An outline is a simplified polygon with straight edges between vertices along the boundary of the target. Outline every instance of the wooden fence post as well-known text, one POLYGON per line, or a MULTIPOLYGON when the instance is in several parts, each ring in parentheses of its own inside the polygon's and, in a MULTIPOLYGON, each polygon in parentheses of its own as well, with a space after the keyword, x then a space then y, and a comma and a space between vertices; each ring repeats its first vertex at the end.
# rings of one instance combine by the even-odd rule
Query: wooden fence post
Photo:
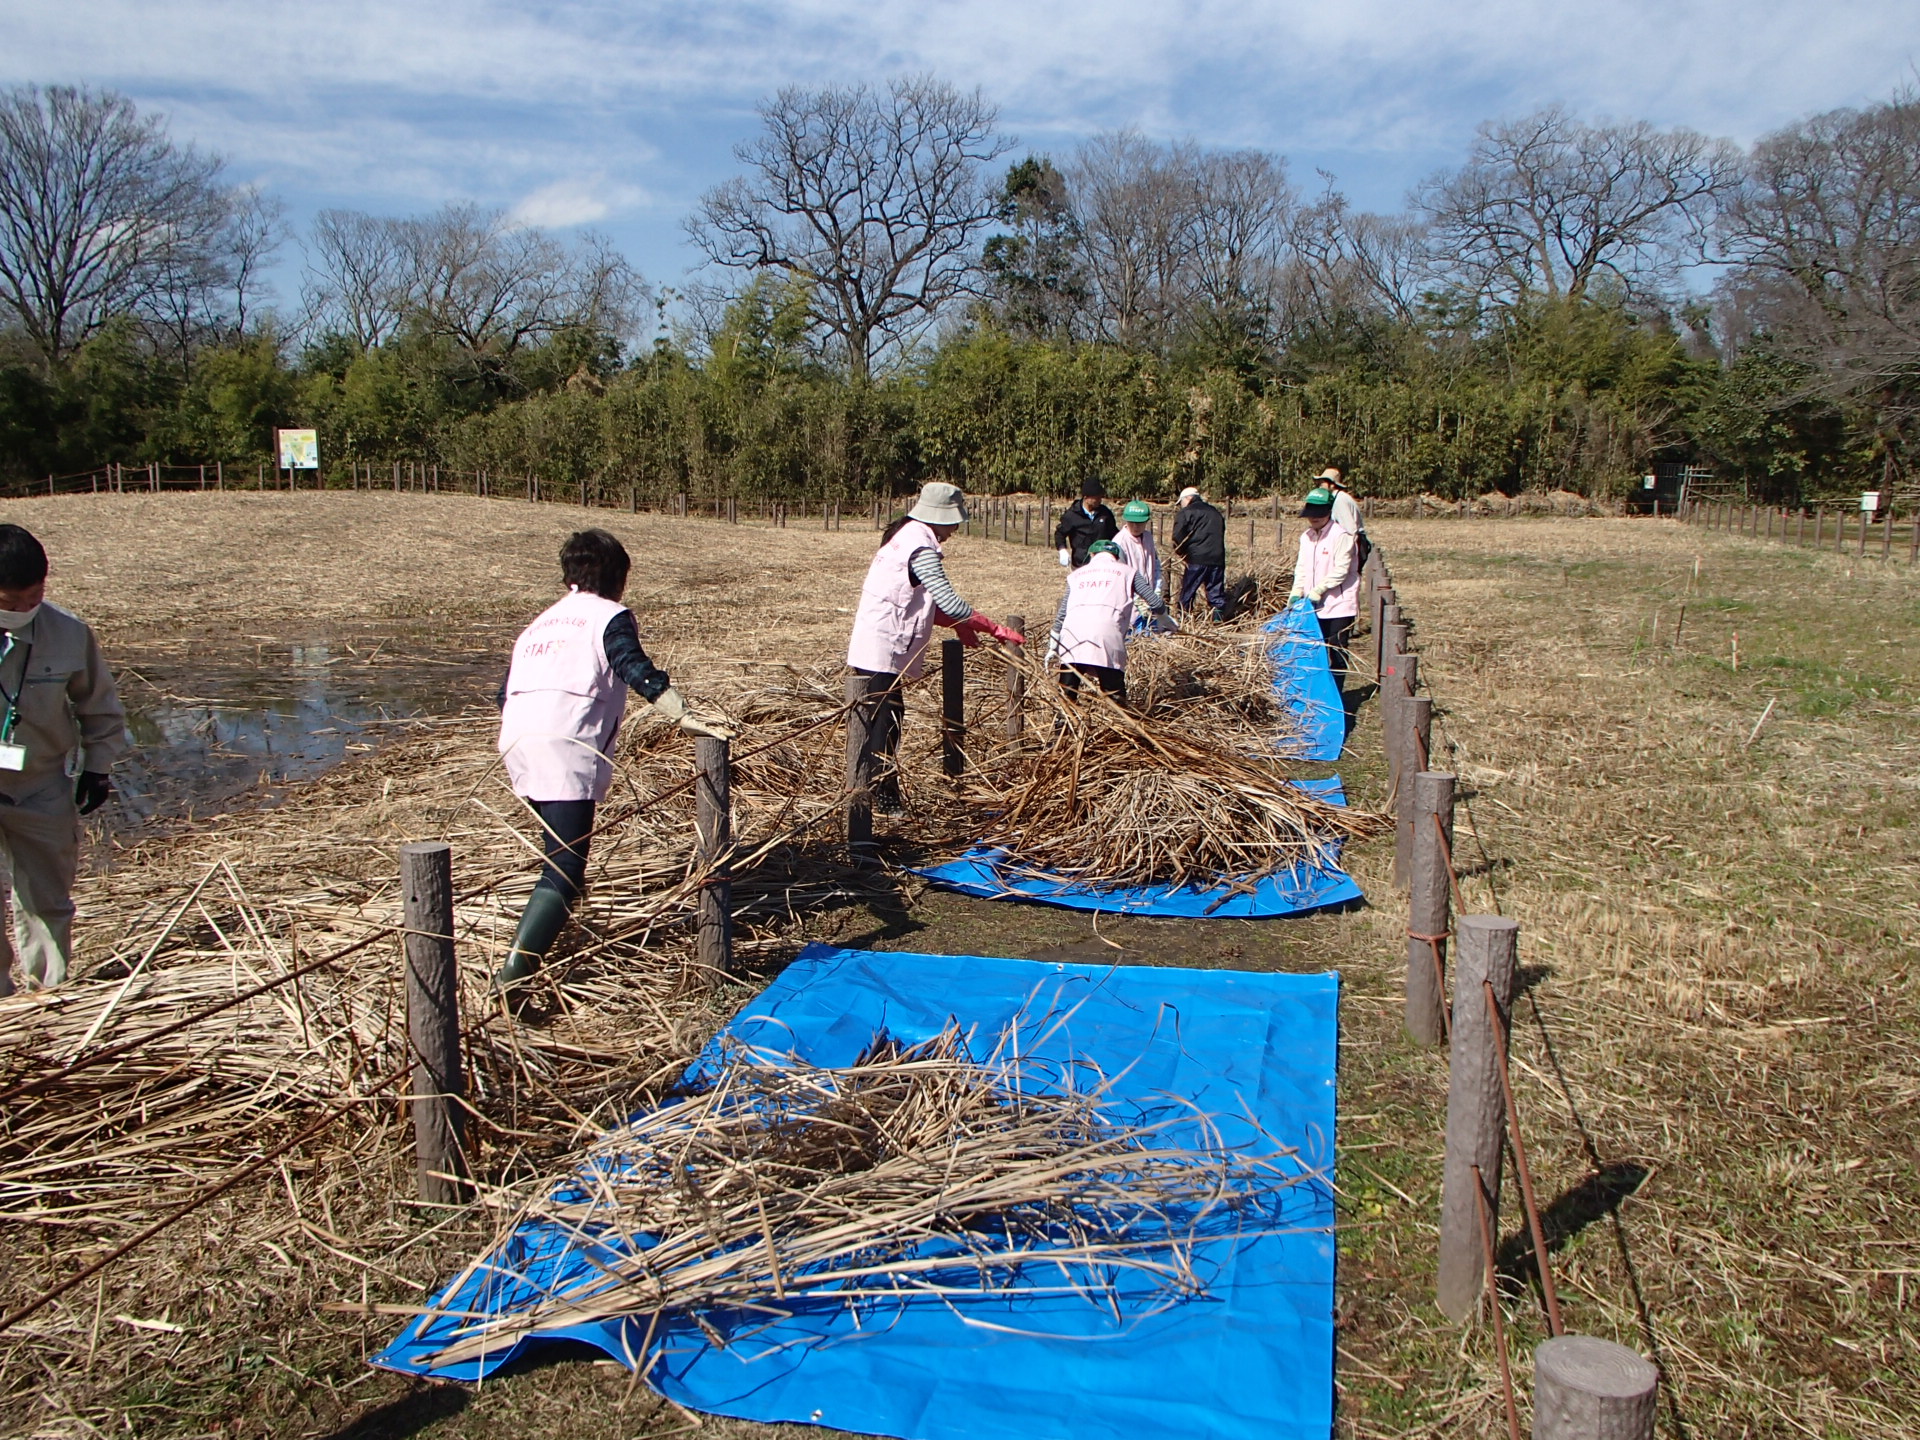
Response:
POLYGON ((1371 639, 1373 648, 1376 677, 1382 676, 1386 652, 1384 646, 1384 626, 1386 622, 1386 611, 1396 603, 1396 592, 1381 567, 1376 573, 1375 587, 1370 602, 1371 639))
MULTIPOLYGON (((1024 646, 1008 645, 1008 650, 1013 660, 1006 670, 1006 718, 1005 731, 1007 739, 1017 742, 1024 734, 1024 703, 1026 691, 1026 676, 1021 664, 1024 646)), ((1024 636, 1025 630, 1025 616, 1016 614, 1006 616, 1005 627, 1024 636)))
MULTIPOLYGON (((1402 743, 1405 737, 1401 713, 1404 702, 1411 699, 1418 672, 1418 658, 1396 650, 1388 654, 1381 681, 1380 698, 1385 757, 1388 764, 1388 791, 1390 804, 1397 804, 1403 776, 1406 772, 1402 743)), ((1396 873, 1396 883, 1403 883, 1396 873)))
POLYGON ((1454 985, 1437 1290, 1440 1309, 1457 1323, 1474 1316, 1487 1283, 1479 1209, 1479 1187, 1484 1184, 1486 1205, 1497 1232, 1505 1108, 1499 1073, 1501 1057, 1497 1049, 1507 1027, 1497 1034, 1483 994, 1491 982, 1503 1021, 1510 1013, 1517 958, 1517 922, 1504 917, 1470 914, 1459 921, 1454 985))
POLYGON ((1432 702, 1429 697, 1416 697, 1411 692, 1418 664, 1416 656, 1400 656, 1396 669, 1403 672, 1402 682, 1410 692, 1396 698, 1395 710, 1399 721, 1399 773, 1395 793, 1396 828, 1394 866, 1395 884, 1410 889, 1412 884, 1417 816, 1415 808, 1415 776, 1428 769, 1432 702))
POLYGON ((876 708, 869 703, 870 690, 867 676, 855 673, 845 678, 844 697, 847 707, 846 800, 846 828, 849 847, 871 846, 873 833, 872 758, 868 745, 872 723, 877 717, 876 708))
POLYGON ((709 986, 732 971, 731 888, 725 858, 731 847, 730 782, 730 748, 728 740, 709 736, 695 737, 697 855, 701 861, 714 866, 700 889, 697 922, 696 957, 709 986))
POLYGON ((450 846, 443 841, 403 845, 400 852, 403 904, 408 1039, 416 1061, 412 1068, 412 1102, 420 1199, 432 1204, 462 1204, 470 1194, 464 1145, 465 1117, 457 970, 454 941, 450 846))
POLYGON ((943 772, 950 777, 956 777, 963 772, 965 761, 963 745, 965 734, 964 703, 964 645, 959 639, 944 639, 941 644, 942 698, 941 744, 943 772))
POLYGON ((1405 994, 1405 1027, 1411 1038, 1423 1045, 1438 1045, 1446 1038, 1444 969, 1452 913, 1450 859, 1452 842, 1455 777, 1449 773, 1424 770, 1415 774, 1411 788, 1414 822, 1405 994))
POLYGON ((1652 1440, 1655 1430, 1658 1370, 1639 1353, 1613 1342, 1583 1335, 1564 1335, 1543 1341, 1536 1349, 1533 1440, 1652 1440))

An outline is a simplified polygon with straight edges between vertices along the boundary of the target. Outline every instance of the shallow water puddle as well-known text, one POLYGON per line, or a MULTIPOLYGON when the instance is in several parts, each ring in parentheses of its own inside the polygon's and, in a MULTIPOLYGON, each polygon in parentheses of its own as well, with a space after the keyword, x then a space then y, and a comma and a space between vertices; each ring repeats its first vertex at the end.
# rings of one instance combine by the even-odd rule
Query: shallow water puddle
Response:
POLYGON ((136 749, 115 770, 114 827, 183 822, 228 808, 237 800, 269 798, 279 786, 311 778, 357 753, 367 752, 404 720, 454 715, 486 699, 502 662, 469 652, 450 658, 429 648, 422 636, 357 634, 284 641, 206 641, 142 656, 137 650, 123 662, 112 656, 136 749))

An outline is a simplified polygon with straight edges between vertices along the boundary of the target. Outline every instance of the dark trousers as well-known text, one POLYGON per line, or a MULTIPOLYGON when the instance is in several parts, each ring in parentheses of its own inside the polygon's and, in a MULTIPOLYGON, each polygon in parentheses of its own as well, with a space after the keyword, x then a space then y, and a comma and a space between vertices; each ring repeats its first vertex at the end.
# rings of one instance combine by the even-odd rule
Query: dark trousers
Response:
POLYGON ((1113 697, 1122 704, 1126 703, 1127 695, 1124 671, 1117 668, 1088 664, 1084 665, 1076 664, 1062 668, 1060 675, 1061 688, 1070 695, 1076 695, 1081 687, 1082 676, 1093 679, 1104 693, 1113 697))
POLYGON ((1189 564, 1184 567, 1178 603, 1183 611, 1191 609, 1196 595, 1204 585, 1214 620, 1224 619, 1227 602, 1225 583, 1225 569, 1224 565, 1206 566, 1189 564))
POLYGON ((1351 662, 1348 641, 1355 623, 1355 616, 1333 618, 1320 618, 1318 622, 1328 654, 1328 659, 1337 687, 1342 686, 1351 662))
POLYGON ((544 865, 535 887, 555 890, 571 905, 583 891, 591 834, 595 823, 596 803, 590 800, 529 802, 541 822, 544 865))
POLYGON ((900 782, 897 761, 904 710, 904 699, 898 673, 868 671, 856 667, 854 673, 866 680, 868 698, 857 708, 866 726, 866 744, 862 754, 863 767, 868 774, 876 803, 883 809, 897 809, 901 802, 900 782))

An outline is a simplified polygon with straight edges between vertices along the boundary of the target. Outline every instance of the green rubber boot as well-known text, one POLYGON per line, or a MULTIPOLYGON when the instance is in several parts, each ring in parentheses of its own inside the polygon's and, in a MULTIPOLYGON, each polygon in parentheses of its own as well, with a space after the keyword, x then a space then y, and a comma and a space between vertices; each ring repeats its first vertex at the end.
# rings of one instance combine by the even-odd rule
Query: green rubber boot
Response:
POLYGON ((545 886, 538 886, 533 891, 521 918, 508 957, 495 975, 496 986, 511 994, 533 975, 569 917, 571 904, 560 892, 545 886))

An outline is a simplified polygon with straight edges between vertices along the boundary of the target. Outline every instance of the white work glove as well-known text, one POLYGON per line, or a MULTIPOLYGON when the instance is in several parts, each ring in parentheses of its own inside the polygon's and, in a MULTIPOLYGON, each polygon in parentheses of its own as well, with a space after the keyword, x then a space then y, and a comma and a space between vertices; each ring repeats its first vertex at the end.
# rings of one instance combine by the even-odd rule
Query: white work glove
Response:
POLYGON ((1326 592, 1324 589, 1308 591, 1304 597, 1312 604, 1317 607, 1324 600, 1326 592))
POLYGON ((1062 567, 1071 568, 1071 549, 1062 546, 1057 552, 1059 562, 1062 567))
POLYGON ((670 685, 650 702, 662 718, 672 722, 679 722, 685 717, 687 710, 684 698, 670 685))
POLYGON ((1290 591, 1289 600, 1296 600, 1305 598, 1305 593, 1302 589, 1295 587, 1290 591))
POLYGON ((678 726, 684 732, 729 741, 734 737, 734 732, 730 727, 717 720, 706 719, 687 713, 678 720, 678 726))

